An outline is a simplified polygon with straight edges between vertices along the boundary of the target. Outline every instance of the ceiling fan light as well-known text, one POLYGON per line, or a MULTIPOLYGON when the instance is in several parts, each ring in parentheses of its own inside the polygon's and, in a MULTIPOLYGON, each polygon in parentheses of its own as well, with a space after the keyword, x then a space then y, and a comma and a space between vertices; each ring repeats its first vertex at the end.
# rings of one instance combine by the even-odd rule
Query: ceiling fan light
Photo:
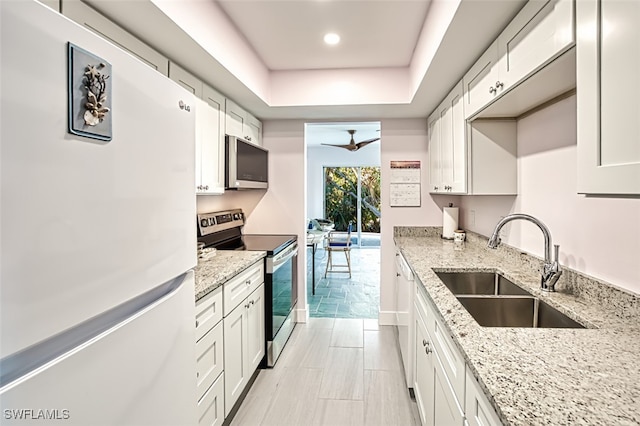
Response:
POLYGON ((324 42, 329 45, 335 45, 339 43, 340 41, 340 37, 338 34, 334 33, 326 33, 324 37, 324 42))

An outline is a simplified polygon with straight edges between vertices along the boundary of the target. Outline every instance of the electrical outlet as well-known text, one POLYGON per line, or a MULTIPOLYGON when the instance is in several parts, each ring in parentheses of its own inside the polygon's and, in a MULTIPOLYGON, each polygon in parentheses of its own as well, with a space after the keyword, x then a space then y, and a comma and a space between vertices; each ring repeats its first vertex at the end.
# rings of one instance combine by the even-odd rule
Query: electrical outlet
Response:
POLYGON ((469 215, 469 226, 471 227, 475 227, 475 210, 470 210, 469 215))

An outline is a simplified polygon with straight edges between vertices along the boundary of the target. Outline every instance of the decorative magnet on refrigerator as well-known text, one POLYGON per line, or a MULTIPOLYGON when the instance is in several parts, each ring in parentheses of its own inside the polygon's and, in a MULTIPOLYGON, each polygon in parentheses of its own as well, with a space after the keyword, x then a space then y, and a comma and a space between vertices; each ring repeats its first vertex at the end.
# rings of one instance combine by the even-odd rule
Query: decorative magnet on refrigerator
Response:
POLYGON ((69 132, 73 134, 110 142, 112 135, 111 100, 111 65, 104 60, 68 42, 68 51, 69 97, 68 101, 69 105, 68 111, 69 117, 69 132))

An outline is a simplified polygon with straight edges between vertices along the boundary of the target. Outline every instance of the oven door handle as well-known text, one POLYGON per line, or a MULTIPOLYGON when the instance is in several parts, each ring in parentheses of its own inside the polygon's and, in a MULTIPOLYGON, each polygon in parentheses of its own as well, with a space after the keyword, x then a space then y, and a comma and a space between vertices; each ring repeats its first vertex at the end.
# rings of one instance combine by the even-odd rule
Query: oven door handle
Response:
POLYGON ((298 247, 297 242, 294 242, 288 247, 284 250, 276 255, 272 259, 267 258, 267 273, 273 273, 292 258, 297 255, 298 247))

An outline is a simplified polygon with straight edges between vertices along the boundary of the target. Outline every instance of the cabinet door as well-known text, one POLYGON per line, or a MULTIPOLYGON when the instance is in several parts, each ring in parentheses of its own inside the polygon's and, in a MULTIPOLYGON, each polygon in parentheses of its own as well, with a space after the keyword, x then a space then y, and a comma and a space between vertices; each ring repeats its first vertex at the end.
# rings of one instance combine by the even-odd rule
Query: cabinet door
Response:
POLYGON ((501 426, 502 424, 496 412, 487 399, 478 382, 468 368, 466 372, 465 397, 465 416, 469 426, 501 426))
POLYGON ((246 300, 238 306, 223 320, 224 328, 224 342, 225 404, 225 418, 229 413, 238 399, 248 381, 250 374, 247 370, 248 362, 247 358, 248 354, 247 343, 247 309, 246 300))
POLYGON ((496 97, 497 93, 496 83, 499 79, 498 68, 498 43, 497 39, 480 57, 476 62, 463 77, 464 93, 464 110, 465 118, 469 118, 486 106, 496 97))
POLYGON ((440 143, 440 129, 439 110, 437 110, 428 118, 428 136, 429 166, 429 177, 430 175, 429 190, 432 193, 437 193, 443 190, 442 183, 442 169, 440 143))
POLYGON ((235 136, 240 138, 245 139, 244 131, 246 116, 246 112, 236 104, 232 101, 230 99, 226 99, 225 108, 226 115, 225 128, 225 133, 229 135, 235 136))
POLYGON ((61 12, 66 16, 79 24, 84 26, 105 39, 124 50, 167 77, 169 60, 168 59, 95 10, 84 3, 80 1, 65 1, 61 3, 62 8, 61 12))
POLYGON ((434 383, 433 354, 429 352, 431 346, 428 333, 418 311, 416 309, 415 322, 415 365, 414 388, 415 397, 422 424, 424 426, 434 426, 434 383))
POLYGON ((198 408, 199 426, 221 426, 223 423, 225 418, 224 405, 224 373, 222 373, 211 387, 206 392, 202 398, 198 401, 198 408))
POLYGON ((445 192, 456 193, 466 193, 467 185, 467 151, 465 125, 466 123, 463 108, 463 91, 462 82, 454 87, 443 103, 440 114, 440 133, 441 137, 440 150, 442 168, 441 177, 445 192))
POLYGON ((434 424, 438 426, 463 426, 464 420, 464 413, 456 397, 439 360, 437 355, 433 352, 432 359, 434 378, 434 424))
POLYGON ((265 354, 265 335, 264 312, 264 285, 261 285, 247 298, 249 307, 247 311, 247 359, 249 363, 248 369, 251 375, 259 365, 265 354))
POLYGON ((259 146, 263 145, 262 144, 262 123, 255 117, 247 112, 244 131, 245 135, 245 139, 259 146))
POLYGON ((223 287, 219 287, 196 302, 196 341, 200 340, 203 336, 217 324, 223 318, 222 299, 223 299, 222 295, 223 287))
POLYGON ((578 32, 577 48, 578 132, 578 192, 590 194, 640 194, 640 102, 640 84, 638 79, 640 68, 640 1, 579 0, 576 5, 578 32))
POLYGON ((213 383, 223 370, 223 324, 221 322, 211 330, 201 339, 196 344, 196 370, 198 398, 201 398, 205 392, 213 383))
POLYGON ((213 89, 206 85, 203 85, 203 99, 207 107, 207 111, 204 117, 206 121, 202 129, 202 143, 199 156, 200 168, 200 186, 207 189, 200 190, 200 192, 210 194, 222 194, 224 191, 224 152, 225 98, 213 89))
POLYGON ((574 21, 573 0, 530 0, 501 34, 498 39, 499 71, 498 95, 513 85, 539 69, 551 60, 574 45, 574 21))
POLYGON ((192 74, 187 71, 171 61, 169 68, 169 75, 170 79, 176 82, 188 91, 195 95, 195 96, 202 99, 203 82, 196 77, 192 74))

